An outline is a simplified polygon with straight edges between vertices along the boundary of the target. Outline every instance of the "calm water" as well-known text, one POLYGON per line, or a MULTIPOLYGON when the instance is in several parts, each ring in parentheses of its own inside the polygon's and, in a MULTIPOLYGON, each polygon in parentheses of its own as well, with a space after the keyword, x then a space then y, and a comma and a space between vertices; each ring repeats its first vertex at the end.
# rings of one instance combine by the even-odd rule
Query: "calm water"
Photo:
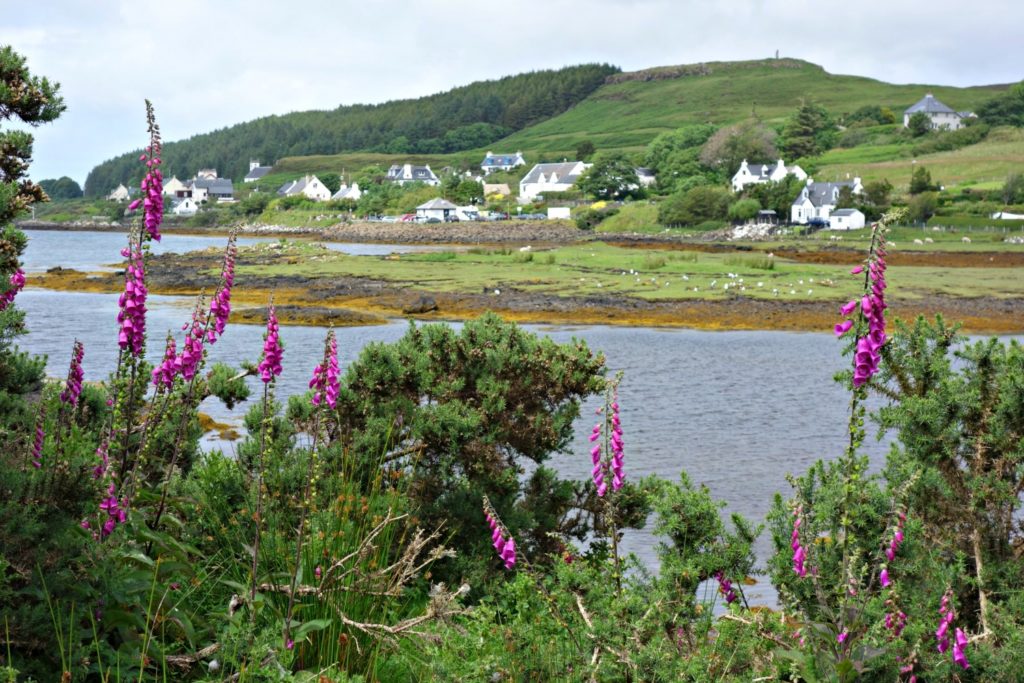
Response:
MULTIPOLYGON (((66 268, 89 272, 117 270, 122 267, 119 263, 120 251, 127 243, 123 232, 24 230, 30 239, 23 258, 25 272, 40 272, 57 265, 66 268)), ((160 242, 151 242, 151 249, 153 254, 174 253, 183 253, 214 247, 222 250, 228 239, 224 236, 208 236, 165 234, 160 242)), ((323 246, 354 255, 383 255, 416 251, 434 250, 444 247, 407 245, 325 242, 323 246)), ((238 237, 238 246, 278 241, 276 237, 238 237)))
MULTIPOLYGON (((785 474, 802 472, 817 459, 837 457, 844 446, 847 396, 831 379, 843 362, 840 343, 830 334, 751 331, 721 332, 590 326, 567 328, 533 326, 529 329, 561 342, 578 337, 606 355, 610 371, 625 370, 620 399, 628 476, 657 475, 674 479, 685 469, 696 485, 704 484, 732 510, 756 521, 762 520, 776 491, 788 492, 785 474)), ((85 344, 84 372, 88 380, 104 379, 116 364, 116 295, 55 292, 29 289, 19 294, 18 303, 26 312, 30 333, 19 342, 23 347, 49 356, 48 373, 63 377, 75 337, 85 344)), ((30 243, 32 267, 68 266, 74 258, 93 263, 111 262, 111 252, 100 254, 92 239, 108 240, 116 261, 120 241, 105 233, 41 233, 48 246, 30 243)), ((280 331, 285 350, 279 396, 303 391, 322 350, 324 328, 286 327, 280 331)), ((152 296, 147 324, 151 360, 159 360, 166 330, 174 330, 180 343, 182 326, 189 316, 190 299, 152 296)), ((231 324, 210 353, 211 360, 237 364, 241 359, 257 360, 262 347, 263 326, 231 324)), ((349 364, 370 341, 394 342, 406 331, 405 321, 386 325, 337 329, 341 365, 349 364)), ((566 477, 586 479, 590 471, 587 437, 598 401, 585 405, 571 453, 555 455, 551 465, 566 477)), ((625 546, 654 566, 656 540, 645 532, 629 534, 625 546)), ((248 404, 229 412, 213 400, 202 408, 218 420, 239 426, 248 404)), ((168 238, 168 248, 203 248, 219 239, 182 237, 180 242, 168 238)), ((764 581, 747 593, 757 603, 773 603, 776 596, 764 581)), ((868 447, 876 467, 882 463, 884 447, 872 441, 868 447)), ((764 536, 756 549, 762 563, 771 549, 764 536)), ((231 450, 231 444, 206 443, 231 450)), ((256 398, 258 381, 250 377, 256 398)))

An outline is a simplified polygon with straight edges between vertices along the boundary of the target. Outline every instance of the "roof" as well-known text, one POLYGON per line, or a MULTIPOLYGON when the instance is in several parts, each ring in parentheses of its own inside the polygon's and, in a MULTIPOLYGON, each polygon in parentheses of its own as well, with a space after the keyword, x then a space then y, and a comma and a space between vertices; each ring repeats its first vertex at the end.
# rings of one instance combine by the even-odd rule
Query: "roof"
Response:
POLYGON ((852 216, 855 214, 861 214, 860 210, 854 209, 849 208, 847 209, 841 209, 830 212, 832 216, 852 216))
POLYGON ((233 194, 233 185, 231 180, 224 178, 197 178, 191 182, 192 187, 206 189, 211 194, 233 194))
POLYGON ((955 111, 935 98, 931 93, 928 93, 918 102, 905 110, 905 114, 912 114, 922 112, 929 114, 936 114, 940 113, 953 114, 958 114, 955 111))
POLYGON ((257 180, 268 174, 272 168, 271 166, 258 166, 251 169, 245 176, 245 180, 257 180))
POLYGON ((456 210, 458 206, 442 198, 436 198, 416 207, 419 210, 456 210))
POLYGON ((815 182, 808 184, 797 198, 794 203, 801 203, 805 195, 811 202, 813 206, 818 207, 829 205, 834 205, 835 198, 842 189, 842 188, 847 187, 853 190, 855 186, 854 181, 844 181, 842 182, 815 182))
POLYGON ((409 164, 401 165, 391 165, 388 171, 386 178, 390 180, 431 181, 436 181, 437 179, 435 175, 428 166, 417 166, 409 164))
POLYGON ((482 167, 513 166, 519 161, 523 161, 521 151, 514 154, 505 154, 495 155, 488 152, 481 164, 482 167))
POLYGON ((302 192, 306 186, 308 180, 310 180, 309 176, 305 176, 305 177, 284 183, 277 192, 278 195, 287 196, 297 194, 302 192))
POLYGON ((560 183, 573 184, 579 176, 579 173, 573 174, 580 162, 574 161, 573 162, 551 163, 536 164, 520 182, 523 184, 538 183, 541 175, 549 177, 553 174, 557 176, 560 183))

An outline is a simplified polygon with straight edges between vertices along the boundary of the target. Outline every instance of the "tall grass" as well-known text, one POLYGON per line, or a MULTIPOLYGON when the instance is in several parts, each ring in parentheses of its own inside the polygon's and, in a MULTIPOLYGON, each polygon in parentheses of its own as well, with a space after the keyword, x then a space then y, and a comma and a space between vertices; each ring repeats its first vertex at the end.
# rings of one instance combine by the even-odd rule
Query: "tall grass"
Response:
POLYGON ((725 257, 723 261, 726 266, 735 267, 741 269, 750 269, 770 271, 775 269, 775 260, 773 256, 768 254, 758 254, 756 255, 730 255, 725 257))

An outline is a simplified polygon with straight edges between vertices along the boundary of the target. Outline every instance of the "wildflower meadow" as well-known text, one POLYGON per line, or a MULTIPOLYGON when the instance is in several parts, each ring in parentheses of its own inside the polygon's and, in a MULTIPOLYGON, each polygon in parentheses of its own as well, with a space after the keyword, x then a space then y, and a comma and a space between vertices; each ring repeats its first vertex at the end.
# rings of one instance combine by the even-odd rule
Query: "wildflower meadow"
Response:
MULTIPOLYGON (((397 343, 368 345, 348 367, 340 366, 335 332, 328 330, 319 359, 291 358, 270 300, 263 346, 230 366, 206 361, 230 323, 237 251, 234 236, 227 237, 218 288, 198 300, 177 334, 147 328, 147 261, 162 224, 161 136, 152 105, 145 103, 149 140, 141 156, 141 216, 125 234, 123 291, 108 329, 119 354, 116 370, 101 383, 83 382, 91 351, 75 341, 64 378, 46 378, 43 361, 15 344, 25 322, 17 298, 26 281, 19 259, 27 240, 12 220, 46 195, 25 177, 32 139, 25 132, 2 131, 0 191, 0 631, 0 679, 14 681, 1020 681, 1024 665, 1024 569, 1020 507, 1024 475, 1024 350, 997 339, 968 342, 945 320, 889 321, 886 311, 887 217, 875 225, 864 261, 851 270, 864 292, 836 313, 836 368, 849 396, 846 448, 793 475, 764 523, 722 515, 722 505, 683 471, 675 482, 630 472, 629 427, 620 417, 618 388, 630 378, 609 372, 602 357, 580 341, 559 345, 488 314, 456 330, 444 324, 412 325, 397 343), (200 452, 199 404, 212 396, 230 406, 251 399, 252 386, 262 390, 245 415, 246 435, 231 454, 200 452), (591 480, 562 480, 545 462, 570 445, 584 398, 602 397, 590 435, 591 480), (657 572, 622 550, 622 533, 649 525, 659 539, 657 572), (309 363, 309 392, 281 400, 275 390, 283 365, 309 363), (873 429, 892 435, 892 446, 882 471, 871 470, 862 446, 873 429), (750 605, 743 589, 753 581, 770 581, 779 593, 775 607, 750 605), (758 566, 751 545, 765 533, 775 548, 766 566, 758 566), (147 363, 145 350, 155 337, 165 344, 159 364, 147 363), (883 408, 869 415, 868 396, 880 396, 883 408)), ((27 72, 22 58, 7 48, 0 55, 0 116, 38 125, 58 117, 64 105, 54 85, 27 72)))

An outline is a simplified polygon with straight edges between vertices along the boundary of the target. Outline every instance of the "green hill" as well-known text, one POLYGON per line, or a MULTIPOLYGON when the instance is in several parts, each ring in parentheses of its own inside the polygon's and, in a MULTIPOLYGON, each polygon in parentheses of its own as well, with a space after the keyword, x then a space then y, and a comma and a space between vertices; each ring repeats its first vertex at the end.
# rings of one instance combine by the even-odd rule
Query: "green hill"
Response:
MULTIPOLYGON (((522 128, 554 116, 576 104, 604 83, 606 77, 619 71, 617 66, 590 64, 516 75, 475 83, 432 96, 373 105, 342 106, 334 110, 297 112, 280 116, 270 116, 163 145, 164 174, 191 178, 198 168, 217 168, 221 176, 240 180, 247 171, 250 158, 272 161, 288 156, 307 156, 353 151, 434 154, 479 148, 522 128)), ((141 178, 142 169, 137 160, 137 150, 104 162, 90 171, 85 184, 86 197, 100 196, 122 183, 131 184, 141 178)))

